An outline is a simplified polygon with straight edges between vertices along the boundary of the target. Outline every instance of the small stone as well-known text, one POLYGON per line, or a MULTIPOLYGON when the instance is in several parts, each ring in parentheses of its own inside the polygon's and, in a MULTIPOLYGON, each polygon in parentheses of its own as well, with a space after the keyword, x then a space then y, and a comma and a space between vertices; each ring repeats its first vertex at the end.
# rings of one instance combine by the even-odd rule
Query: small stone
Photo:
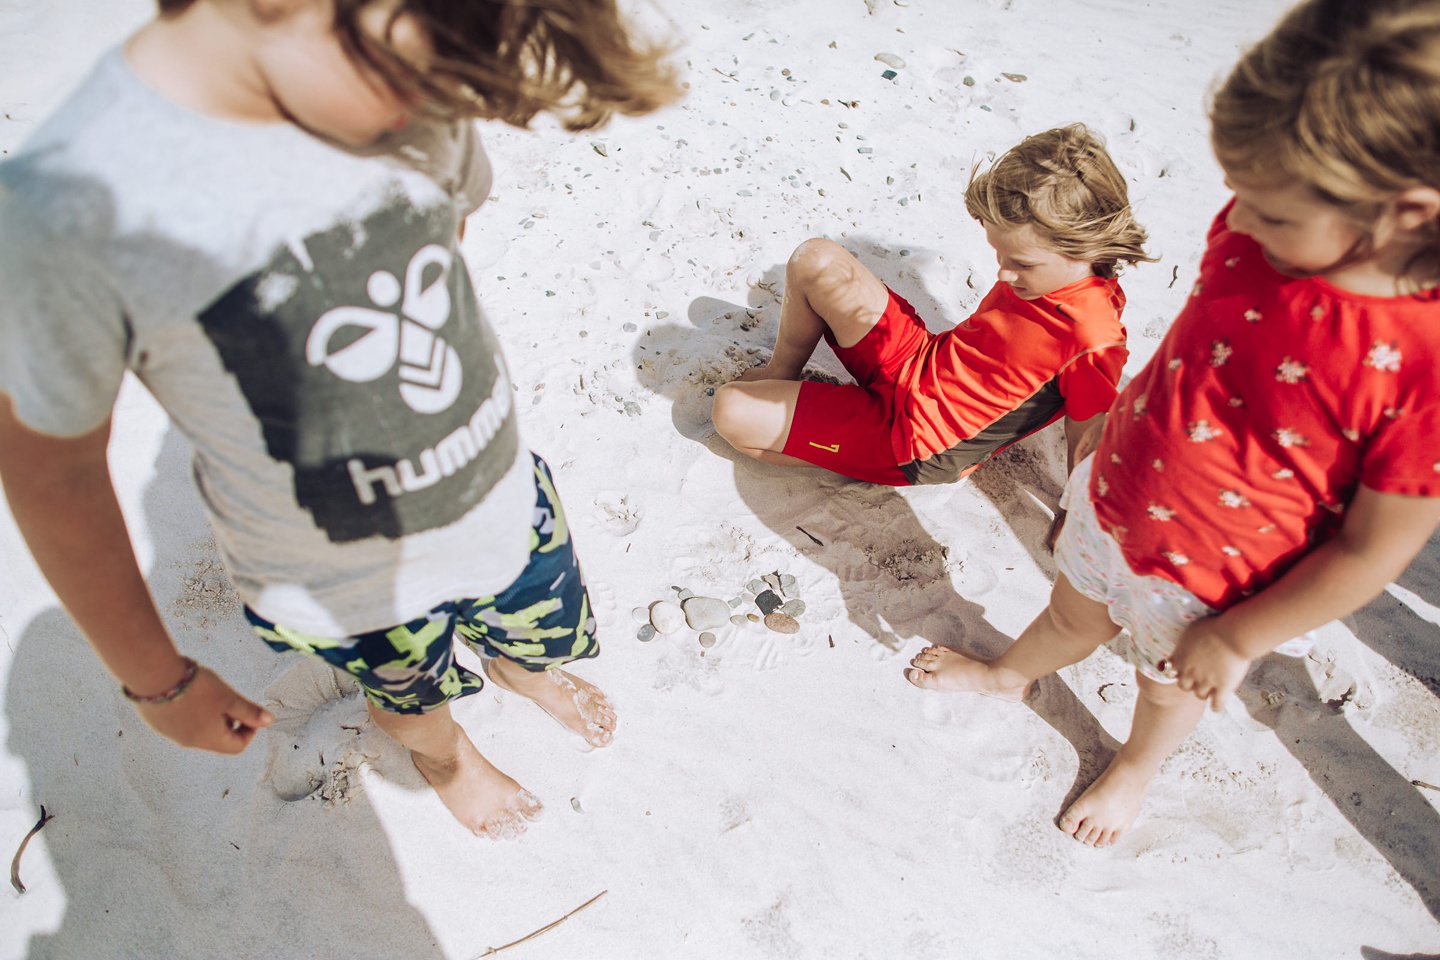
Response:
POLYGON ((703 631, 720 627, 728 621, 730 614, 730 607, 724 601, 709 597, 692 597, 683 601, 682 605, 686 621, 692 629, 703 631))
POLYGON ((669 315, 668 311, 662 310, 658 310, 655 314, 656 318, 661 320, 666 319, 669 315))
POLYGON ((753 594, 757 595, 763 592, 767 589, 766 583, 758 578, 747 583, 746 589, 753 594))
POLYGON ((717 639, 715 634, 709 631, 700 633, 698 640, 701 647, 708 648, 713 647, 717 639))
POLYGON ((627 322, 623 324, 622 328, 624 332, 631 333, 636 332, 638 328, 636 324, 632 322, 627 322))
POLYGON ((1013 82, 1025 82, 1028 78, 1025 74, 1002 72, 1001 75, 1004 78, 1013 82))
POLYGON ((743 600, 739 597, 735 597, 728 600, 727 603, 730 608, 736 608, 742 604, 743 600))
POLYGON ((782 590, 782 585, 779 573, 771 573, 762 576, 761 580, 773 590, 782 590))
POLYGON ((685 625, 685 613, 679 604, 663 600, 655 602, 650 608, 650 622, 659 633, 667 635, 674 633, 685 625))
POLYGON ((651 623, 645 623, 639 627, 636 635, 638 640, 642 642, 649 642, 655 637, 657 630, 651 623))
POLYGON ((605 144, 594 140, 591 145, 595 152, 603 157, 608 156, 607 148, 605 144))
POLYGON ((769 96, 772 101, 781 99, 781 93, 777 88, 771 91, 769 96))
POLYGON ((874 60, 896 69, 903 69, 906 65, 905 61, 900 57, 892 53, 883 53, 875 54, 874 60))
POLYGON ((893 70, 888 69, 882 72, 882 79, 889 80, 893 80, 899 75, 893 70))
POLYGON ((650 613, 647 607, 636 607, 632 609, 632 617, 637 624, 644 624, 650 622, 650 613))
POLYGON ((805 612, 806 606, 803 600, 797 598, 785 602, 779 609, 780 612, 794 618, 798 618, 805 612))
POLYGON ((731 623, 737 626, 744 626, 749 621, 745 615, 736 614, 730 617, 729 619, 731 623))
POLYGON ((865 146, 857 148, 857 154, 868 155, 873 154, 873 148, 868 146, 865 146))
POLYGON ((642 410, 640 406, 633 401, 625 401, 623 405, 624 412, 631 417, 636 417, 642 415, 642 410))
POLYGON ((976 82, 973 76, 967 76, 963 78, 962 82, 965 86, 970 87, 974 87, 976 82))
POLYGON ((737 191, 737 196, 744 197, 749 197, 753 195, 752 191, 748 189, 741 189, 737 191))
POLYGON ((984 104, 980 105, 980 109, 986 112, 993 112, 991 106, 984 104))
POLYGON ((571 797, 570 803, 575 813, 583 813, 581 805, 577 797, 571 797))
POLYGON ((757 615, 753 613, 746 614, 746 619, 750 622, 759 622, 761 618, 757 615))
POLYGON ((797 634, 800 628, 798 623, 792 616, 779 612, 773 612, 766 615, 764 619, 765 626, 775 632, 786 634, 797 634))
POLYGON ((782 604, 780 598, 772 591, 767 590, 758 595, 756 599, 756 604, 763 614, 767 615, 778 609, 782 604))
POLYGON ((690 589, 677 588, 677 601, 683 603, 687 600, 695 596, 695 594, 690 589))
POLYGON ((779 587, 781 591, 788 595, 794 595, 795 590, 797 583, 796 578, 792 575, 782 573, 779 577, 779 587))

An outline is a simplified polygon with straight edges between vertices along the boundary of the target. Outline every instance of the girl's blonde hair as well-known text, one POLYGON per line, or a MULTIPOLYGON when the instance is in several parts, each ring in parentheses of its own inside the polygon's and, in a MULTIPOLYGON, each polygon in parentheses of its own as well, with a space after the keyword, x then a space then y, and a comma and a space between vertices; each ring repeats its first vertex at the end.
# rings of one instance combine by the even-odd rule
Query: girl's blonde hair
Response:
MULTIPOLYGON (((1320 199, 1338 206, 1359 226, 1372 227, 1384 203, 1409 187, 1440 187, 1440 0, 1310 0, 1292 9, 1269 35, 1248 51, 1213 97, 1210 111, 1212 144, 1220 165, 1231 175, 1264 186, 1299 181, 1309 185, 1320 199)), ((1424 284, 1440 279, 1440 225, 1430 224, 1431 240, 1407 267, 1409 281, 1424 284)))
MULTIPOLYGON (((638 36, 613 0, 398 0, 390 22, 411 15, 434 46, 435 58, 422 72, 361 28, 359 14, 377 0, 333 0, 336 33, 351 55, 374 70, 396 90, 416 96, 431 113, 446 119, 465 117, 499 120, 524 129, 542 111, 556 115, 570 131, 600 127, 615 113, 640 116, 676 100, 681 94, 666 46, 638 36)), ((195 0, 158 0, 162 14, 180 13, 195 0)))
POLYGON ((1014 226, 1033 225, 1047 247, 1065 256, 1091 264, 1095 276, 1116 277, 1120 264, 1156 260, 1143 249, 1148 235, 1134 217, 1129 205, 1127 184, 1098 137, 1079 123, 1031 135, 1000 157, 987 171, 973 170, 964 198, 969 215, 984 223, 1014 226))

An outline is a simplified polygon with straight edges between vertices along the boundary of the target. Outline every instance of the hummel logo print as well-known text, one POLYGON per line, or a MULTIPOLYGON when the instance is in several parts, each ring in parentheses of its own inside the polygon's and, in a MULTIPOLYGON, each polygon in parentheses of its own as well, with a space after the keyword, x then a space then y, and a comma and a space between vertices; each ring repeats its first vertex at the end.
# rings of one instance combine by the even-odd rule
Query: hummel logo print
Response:
POLYGON ((295 501, 334 542, 401 537, 453 523, 478 505, 515 462, 520 443, 511 385, 493 332, 482 316, 465 266, 450 239, 456 236, 456 213, 448 200, 423 209, 397 194, 358 221, 347 221, 277 246, 269 259, 203 310, 198 319, 262 433, 266 454, 289 467, 295 501))
POLYGON ((446 280, 454 257, 446 248, 433 244, 420 249, 407 266, 403 295, 399 281, 392 273, 380 269, 369 276, 366 287, 370 301, 380 308, 391 308, 400 302, 400 315, 367 307, 349 306, 334 308, 320 317, 306 340, 306 359, 312 367, 322 365, 337 377, 355 383, 371 382, 385 375, 399 359, 399 393, 411 410, 430 415, 447 409, 459 395, 463 376, 459 357, 454 347, 435 334, 449 318, 451 305, 446 280), (367 332, 332 351, 331 346, 337 333, 351 326, 367 332))

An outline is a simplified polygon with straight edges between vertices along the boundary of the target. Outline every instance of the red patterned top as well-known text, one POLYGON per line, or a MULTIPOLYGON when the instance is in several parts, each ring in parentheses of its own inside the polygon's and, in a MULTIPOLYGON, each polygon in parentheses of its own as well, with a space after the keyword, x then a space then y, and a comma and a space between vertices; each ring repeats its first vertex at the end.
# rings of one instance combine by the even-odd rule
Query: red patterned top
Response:
POLYGON ((1149 363, 1121 394, 1110 413, 1097 454, 1089 490, 1101 522, 1117 541, 1134 572, 1172 579, 1216 609, 1224 609, 1275 581, 1315 544, 1333 535, 1359 483, 1380 492, 1440 498, 1440 298, 1433 292, 1417 297, 1380 298, 1347 292, 1320 278, 1294 279, 1274 271, 1253 239, 1225 227, 1226 208, 1213 224, 1193 294, 1149 363))

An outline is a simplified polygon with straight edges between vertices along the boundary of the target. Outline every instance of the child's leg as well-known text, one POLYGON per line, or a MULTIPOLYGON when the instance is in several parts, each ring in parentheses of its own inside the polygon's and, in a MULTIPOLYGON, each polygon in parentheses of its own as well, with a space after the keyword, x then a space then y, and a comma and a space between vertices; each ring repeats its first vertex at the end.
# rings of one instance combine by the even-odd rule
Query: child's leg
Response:
POLYGON ((1000 657, 986 662, 941 646, 929 646, 918 654, 905 671, 906 678, 917 687, 954 692, 975 692, 1012 701, 1023 700, 1035 680, 1083 659, 1119 632, 1105 605, 1080 594, 1063 574, 1058 573, 1049 604, 1000 657))
POLYGON ((1203 713, 1206 703, 1173 683, 1161 683, 1137 672, 1139 695, 1130 735, 1105 770, 1061 817, 1061 829, 1083 842, 1098 847, 1110 846, 1127 830, 1137 817, 1146 791, 1163 762, 1184 740, 1195 727, 1203 713))
POLYGON ((584 579, 568 531, 568 525, 548 467, 540 457, 533 456, 537 493, 530 559, 524 571, 506 590, 494 597, 459 602, 456 633, 486 657, 485 674, 500 687, 532 700, 564 726, 598 748, 612 742, 617 717, 610 701, 597 687, 561 669, 559 665, 599 655, 596 628, 584 579))
POLYGON ((536 797, 487 761, 452 716, 448 704, 423 714, 398 714, 381 709, 372 702, 367 703, 370 716, 381 729, 411 752, 412 761, 456 819, 476 834, 493 839, 508 839, 523 833, 526 820, 534 820, 543 810, 536 797))
POLYGON ((786 278, 776 345, 769 364, 746 373, 740 380, 797 380, 828 326, 841 348, 857 344, 881 318, 889 302, 889 290, 842 247, 832 241, 815 238, 803 242, 792 254, 786 266, 786 278))
POLYGON ((716 390, 711 416, 717 433, 738 451, 763 462, 780 466, 813 466, 807 462, 783 453, 790 434, 801 386, 797 380, 766 379, 755 382, 735 382, 723 385, 716 390))

